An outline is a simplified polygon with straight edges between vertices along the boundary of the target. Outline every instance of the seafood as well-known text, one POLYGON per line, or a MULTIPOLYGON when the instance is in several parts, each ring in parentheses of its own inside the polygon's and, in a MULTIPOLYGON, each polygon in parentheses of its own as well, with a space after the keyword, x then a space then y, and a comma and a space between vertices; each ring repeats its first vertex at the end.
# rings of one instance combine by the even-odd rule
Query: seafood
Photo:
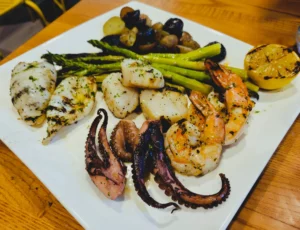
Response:
POLYGON ((166 152, 170 159, 174 169, 183 174, 193 176, 203 175, 211 171, 216 168, 220 160, 222 151, 222 146, 225 137, 224 122, 220 115, 207 99, 206 96, 198 91, 192 91, 190 95, 190 99, 192 103, 191 108, 189 108, 189 113, 188 120, 181 121, 172 125, 166 134, 165 142, 166 152))
POLYGON ((54 91, 57 74, 54 66, 47 62, 34 62, 30 63, 20 62, 15 67, 12 72, 12 76, 10 84, 10 94, 12 98, 12 102, 14 106, 17 110, 22 119, 29 125, 33 126, 42 124, 45 119, 46 110, 51 96, 54 91))
POLYGON ((221 188, 217 193, 209 195, 205 195, 197 194, 188 190, 178 179, 175 174, 171 166, 170 161, 165 153, 164 144, 164 140, 163 135, 160 129, 160 124, 157 122, 153 122, 156 128, 152 129, 151 139, 152 143, 153 155, 153 164, 155 179, 161 189, 165 190, 165 194, 172 197, 173 201, 178 201, 179 204, 183 204, 187 207, 190 207, 194 209, 199 207, 208 208, 212 208, 217 206, 227 199, 229 195, 231 190, 229 181, 224 174, 220 174, 221 179, 222 183, 221 188))
POLYGON ((158 89, 164 87, 165 82, 162 73, 156 69, 151 66, 144 63, 142 61, 130 59, 126 59, 122 61, 121 65, 123 77, 122 80, 122 84, 127 87, 147 88, 152 89, 158 89))
POLYGON ((129 114, 136 109, 139 104, 139 94, 137 89, 132 88, 123 86, 121 82, 122 77, 122 73, 112 73, 105 78, 102 84, 102 92, 103 90, 104 99, 110 111, 118 118, 123 118, 127 116, 129 114))
POLYGON ((153 161, 152 157, 153 153, 152 148, 149 148, 151 135, 151 129, 154 128, 151 122, 146 122, 141 129, 140 141, 135 150, 133 156, 132 172, 132 176, 135 188, 138 194, 144 202, 150 206, 161 209, 166 208, 171 206, 175 207, 172 212, 181 208, 175 203, 171 202, 162 204, 153 199, 148 192, 145 185, 145 178, 150 171, 152 167, 152 161, 153 161))
POLYGON ((160 188, 164 190, 166 195, 171 196, 174 201, 178 201, 179 204, 183 204, 187 207, 196 208, 200 207, 207 208, 211 208, 216 206, 226 200, 230 192, 230 185, 228 180, 224 174, 220 174, 222 185, 220 191, 215 194, 209 195, 202 195, 194 193, 185 188, 177 178, 170 164, 170 161, 168 157, 165 153, 163 135, 161 131, 161 126, 160 121, 149 121, 142 126, 143 131, 140 142, 134 153, 134 155, 132 167, 133 179, 136 190, 143 201, 152 207, 161 208, 165 208, 171 206, 175 207, 172 212, 180 208, 174 203, 161 204, 154 200, 146 190, 144 178, 150 170, 155 176, 155 180, 159 185, 160 188))
POLYGON ((126 172, 126 168, 123 164, 113 153, 109 145, 106 134, 106 129, 108 121, 108 117, 107 112, 103 109, 98 109, 98 115, 93 122, 90 129, 86 143, 85 150, 86 155, 85 156, 86 169, 90 176, 93 182, 102 193, 108 198, 114 200, 121 195, 122 195, 126 184, 126 180, 125 176, 126 172), (97 128, 104 115, 104 120, 102 125, 99 131, 98 137, 99 145, 99 151, 101 158, 98 155, 95 141, 97 128))
POLYGON ((188 101, 186 96, 182 93, 164 89, 162 92, 155 90, 142 90, 140 97, 140 102, 141 108, 146 119, 159 119, 162 117, 172 123, 176 122, 187 117, 188 109, 188 101))
POLYGON ((113 131, 111 135, 110 144, 112 149, 116 156, 117 156, 124 161, 131 162, 132 160, 132 153, 136 147, 139 142, 139 130, 136 126, 134 122, 130 120, 121 120, 116 126, 113 131))
POLYGON ((43 139, 43 144, 48 144, 58 131, 65 126, 70 125, 80 120, 89 114, 93 108, 95 103, 95 97, 97 90, 97 85, 93 77, 69 77, 65 79, 58 85, 53 94, 48 105, 46 114, 48 127, 47 128, 47 137, 43 139))
POLYGON ((251 111, 254 105, 249 96, 247 88, 240 77, 237 74, 233 73, 210 60, 206 60, 205 63, 206 68, 208 69, 213 80, 213 81, 225 91, 224 95, 226 108, 227 110, 227 115, 225 119, 225 145, 229 145, 233 143, 240 137, 243 132, 243 128, 244 128, 251 111))

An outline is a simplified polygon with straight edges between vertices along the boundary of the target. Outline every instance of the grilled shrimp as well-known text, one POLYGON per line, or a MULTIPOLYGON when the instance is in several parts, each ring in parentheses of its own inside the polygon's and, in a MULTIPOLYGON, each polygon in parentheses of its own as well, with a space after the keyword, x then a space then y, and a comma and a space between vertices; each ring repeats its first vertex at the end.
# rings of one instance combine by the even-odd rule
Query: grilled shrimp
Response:
POLYGON ((47 137, 43 139, 43 144, 48 144, 49 142, 60 129, 65 126, 70 125, 80 120, 90 113, 94 106, 95 102, 95 97, 97 90, 97 85, 93 77, 68 77, 61 82, 57 87, 52 96, 46 113, 48 126, 47 129, 47 137))
POLYGON ((224 122, 219 113, 211 104, 203 94, 197 91, 192 91, 190 95, 190 100, 193 101, 189 110, 188 120, 173 124, 167 132, 165 140, 166 153, 167 153, 175 170, 183 174, 196 176, 205 174, 216 168, 220 160, 225 134, 224 122))
POLYGON ((28 124, 33 126, 41 124, 45 119, 45 111, 48 105, 51 96, 55 89, 55 84, 57 75, 54 67, 52 64, 45 62, 35 62, 29 63, 21 62, 16 65, 12 72, 12 76, 10 84, 10 94, 12 98, 12 102, 14 106, 17 110, 22 119, 28 124))
POLYGON ((221 67, 216 63, 206 59, 205 64, 206 68, 208 69, 212 78, 216 84, 225 90, 224 96, 227 113, 225 119, 225 145, 229 145, 235 142, 240 136, 243 132, 243 129, 246 123, 252 109, 254 105, 249 96, 248 91, 245 85, 240 77, 226 69, 221 67))

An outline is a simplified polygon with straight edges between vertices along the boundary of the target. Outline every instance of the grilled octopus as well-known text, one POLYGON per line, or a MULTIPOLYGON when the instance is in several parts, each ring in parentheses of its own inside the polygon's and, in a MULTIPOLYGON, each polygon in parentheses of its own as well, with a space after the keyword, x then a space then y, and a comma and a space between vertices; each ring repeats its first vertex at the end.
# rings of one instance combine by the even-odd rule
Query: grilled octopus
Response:
POLYGON ((110 140, 111 147, 114 153, 122 160, 126 162, 132 162, 132 153, 139 142, 139 130, 136 126, 134 122, 130 120, 121 120, 116 126, 113 131, 111 135, 111 142, 110 140))
POLYGON ((114 200, 121 195, 122 195, 126 184, 126 180, 125 176, 126 172, 126 168, 122 161, 114 155, 109 145, 106 134, 106 129, 108 121, 108 117, 107 112, 103 109, 98 109, 98 115, 93 122, 90 129, 86 143, 85 150, 86 155, 85 156, 86 169, 89 175, 93 182, 104 195, 108 198, 114 200), (97 153, 97 149, 95 141, 97 128, 103 116, 104 116, 104 120, 102 125, 99 131, 98 137, 100 158, 97 153))
MULTIPOLYGON (((149 197, 149 193, 145 193, 144 180, 145 173, 149 170, 155 175, 155 180, 161 189, 165 190, 165 194, 171 197, 174 201, 178 201, 178 203, 195 209, 199 207, 208 208, 216 207, 219 204, 226 200, 230 192, 230 185, 228 180, 224 174, 220 174, 222 186, 219 192, 211 195, 202 195, 194 193, 185 188, 176 176, 171 166, 169 158, 165 153, 163 135, 161 131, 161 126, 160 121, 151 121, 147 123, 147 129, 141 136, 139 144, 134 152, 132 168, 134 185, 139 195, 145 203, 146 202, 149 206, 157 207, 157 202, 153 202, 153 198, 149 197)), ((172 204, 178 209, 179 208, 172 203, 168 203, 168 206, 172 204)), ((159 208, 163 206, 158 206, 159 208)))
POLYGON ((108 118, 105 109, 99 109, 98 114, 91 126, 86 145, 86 169, 94 183, 105 196, 110 199, 115 199, 122 194, 125 186, 125 179, 126 169, 119 157, 128 160, 132 159, 132 176, 135 188, 138 194, 143 201, 150 206, 161 209, 173 206, 173 211, 180 209, 179 205, 173 202, 164 203, 160 203, 150 196, 145 185, 145 179, 149 173, 154 174, 155 180, 161 189, 165 191, 165 194, 169 196, 180 204, 194 209, 199 207, 208 208, 214 207, 226 200, 230 192, 230 185, 228 180, 224 174, 220 174, 222 185, 220 191, 211 195, 202 195, 191 192, 179 181, 174 172, 169 159, 165 153, 164 144, 164 138, 161 129, 161 121, 145 121, 140 130, 136 128, 133 122, 122 120, 116 127, 112 135, 113 139, 111 141, 113 147, 111 149, 107 140, 106 133, 106 129, 108 118), (99 132, 99 150, 102 160, 97 154, 95 139, 97 127, 102 117, 101 112, 104 116, 104 121, 99 132), (131 143, 130 148, 126 148, 126 143, 131 143), (127 153, 128 158, 124 158, 124 154, 127 153), (118 144, 113 142, 118 140, 118 144), (130 141, 126 140, 130 137, 130 141))

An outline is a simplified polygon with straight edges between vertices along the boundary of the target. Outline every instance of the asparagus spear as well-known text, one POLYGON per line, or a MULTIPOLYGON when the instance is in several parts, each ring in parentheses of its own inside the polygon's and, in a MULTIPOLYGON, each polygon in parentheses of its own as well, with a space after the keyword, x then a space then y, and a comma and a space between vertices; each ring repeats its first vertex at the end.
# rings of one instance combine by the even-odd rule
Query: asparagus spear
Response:
POLYGON ((112 46, 107 43, 97 40, 90 40, 87 42, 98 48, 105 49, 106 49, 113 52, 117 53, 122 54, 127 57, 129 58, 136 59, 140 59, 140 55, 137 54, 129 50, 115 46, 112 46))
POLYGON ((108 71, 113 69, 114 70, 119 70, 121 69, 121 65, 120 62, 116 62, 114 63, 97 65, 95 64, 89 64, 82 62, 73 61, 72 59, 67 59, 59 55, 48 53, 49 57, 51 57, 51 60, 59 65, 69 67, 74 67, 79 69, 83 69, 89 72, 90 73, 98 73, 98 72, 102 73, 104 69, 105 70, 108 71))
POLYGON ((241 69, 234 67, 226 66, 222 65, 222 67, 224 67, 228 69, 234 73, 238 75, 242 78, 243 81, 247 81, 248 80, 247 71, 243 69, 241 69))
POLYGON ((200 61, 197 62, 189 61, 182 59, 174 59, 158 57, 146 55, 142 56, 143 59, 153 63, 157 63, 164 64, 181 67, 190 69, 199 70, 205 70, 204 62, 200 61))
POLYGON ((220 54, 221 50, 221 44, 219 43, 217 43, 215 44, 201 48, 199 48, 190 52, 183 54, 179 57, 179 58, 188 60, 193 61, 201 59, 206 58, 212 57, 217 55, 220 54))
POLYGON ((174 88, 181 92, 181 93, 185 93, 185 88, 182 86, 174 84, 167 82, 165 82, 165 85, 169 87, 174 88))
POLYGON ((251 82, 250 81, 246 81, 245 84, 250 91, 257 93, 259 91, 259 87, 251 82))
POLYGON ((150 62, 157 63, 172 65, 191 69, 199 70, 203 70, 205 69, 204 64, 203 62, 193 62, 179 59, 175 59, 165 58, 155 56, 147 55, 142 56, 135 53, 129 50, 121 48, 116 46, 112 46, 107 43, 101 41, 95 40, 89 40, 88 42, 94 46, 98 47, 99 48, 104 48, 113 52, 119 53, 124 55, 127 57, 135 59, 145 60, 150 62))
POLYGON ((118 56, 110 55, 106 55, 108 56, 103 56, 81 57, 75 58, 71 60, 74 61, 80 62, 95 63, 100 63, 104 61, 114 62, 119 61, 121 61, 125 58, 122 56, 118 56))
POLYGON ((210 91, 211 93, 212 88, 211 86, 200 82, 194 79, 187 78, 183 76, 176 73, 159 68, 156 68, 160 71, 161 71, 164 76, 165 77, 170 80, 174 83, 182 86, 189 89, 193 90, 197 90, 205 94, 209 94, 210 91))
POLYGON ((169 58, 176 59, 174 58, 179 58, 183 55, 182 54, 166 53, 151 53, 147 54, 147 55, 155 57, 169 58))
POLYGON ((157 63, 153 63, 152 66, 155 68, 160 68, 171 71, 175 73, 195 79, 202 82, 206 82, 210 80, 211 79, 209 75, 205 72, 201 71, 197 71, 174 66, 162 64, 157 63))
MULTIPOLYGON (((97 52, 99 53, 83 53, 67 54, 59 54, 61 55, 65 58, 70 59, 86 57, 92 57, 105 56, 108 54, 101 52, 97 52)), ((41 56, 41 58, 43 58, 47 60, 48 60, 49 54, 50 53, 46 53, 41 56)))
POLYGON ((95 76, 94 76, 96 80, 97 83, 102 83, 104 80, 109 74, 110 73, 106 73, 104 74, 99 75, 95 76))

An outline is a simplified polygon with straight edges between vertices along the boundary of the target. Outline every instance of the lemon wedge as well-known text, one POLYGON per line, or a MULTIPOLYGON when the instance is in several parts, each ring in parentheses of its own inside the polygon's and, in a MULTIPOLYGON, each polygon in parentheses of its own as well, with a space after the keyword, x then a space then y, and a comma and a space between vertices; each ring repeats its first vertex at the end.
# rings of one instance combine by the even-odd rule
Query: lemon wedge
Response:
POLYGON ((297 54, 289 48, 285 46, 277 44, 269 44, 267 45, 260 45, 255 47, 248 52, 245 58, 244 63, 248 75, 252 80, 256 84, 262 89, 271 90, 278 89, 283 87, 289 84, 297 75, 300 70, 300 60, 297 54))

